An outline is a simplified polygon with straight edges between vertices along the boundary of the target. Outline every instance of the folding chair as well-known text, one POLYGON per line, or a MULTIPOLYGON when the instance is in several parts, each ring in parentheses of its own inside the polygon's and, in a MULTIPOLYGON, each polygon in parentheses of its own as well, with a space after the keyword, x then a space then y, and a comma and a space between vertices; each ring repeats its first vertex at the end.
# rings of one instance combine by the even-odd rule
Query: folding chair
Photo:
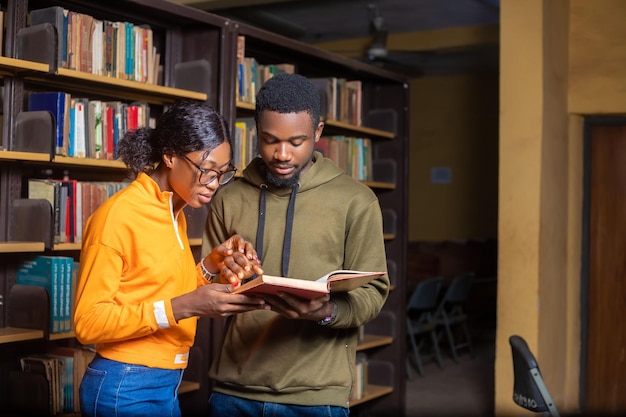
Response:
POLYGON ((469 296, 474 277, 474 273, 467 273, 454 277, 448 286, 434 314, 434 323, 439 327, 443 327, 451 351, 451 355, 455 363, 458 363, 458 350, 462 348, 467 348, 472 354, 472 346, 468 323, 468 316, 464 310, 464 305, 469 296), (456 327, 462 327, 463 339, 458 342, 455 341, 452 331, 456 327))
MULTIPOLYGON (((424 376, 423 366, 420 351, 425 341, 425 336, 429 333, 436 360, 439 366, 443 370, 443 365, 435 333, 435 327, 432 314, 437 305, 439 296, 443 283, 443 277, 432 277, 419 282, 412 293, 407 306, 406 329, 406 333, 410 343, 414 359, 415 364, 420 375, 424 376)), ((406 366, 409 379, 411 379, 412 375, 410 367, 410 358, 407 354, 406 361, 406 366)))
POLYGON ((559 417, 557 409, 546 387, 537 363, 525 340, 521 336, 514 335, 509 338, 512 351, 512 355, 514 372, 514 380, 513 399, 515 403, 521 407, 534 412, 543 412, 544 417, 550 416, 559 417))

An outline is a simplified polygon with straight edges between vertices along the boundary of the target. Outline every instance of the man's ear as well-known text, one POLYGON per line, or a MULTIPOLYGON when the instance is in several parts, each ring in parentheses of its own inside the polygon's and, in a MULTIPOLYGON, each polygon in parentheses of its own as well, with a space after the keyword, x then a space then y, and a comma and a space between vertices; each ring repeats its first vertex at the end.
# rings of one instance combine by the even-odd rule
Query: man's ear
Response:
POLYGON ((315 137, 314 142, 318 142, 320 138, 323 131, 324 126, 324 122, 322 122, 320 121, 315 131, 315 137))

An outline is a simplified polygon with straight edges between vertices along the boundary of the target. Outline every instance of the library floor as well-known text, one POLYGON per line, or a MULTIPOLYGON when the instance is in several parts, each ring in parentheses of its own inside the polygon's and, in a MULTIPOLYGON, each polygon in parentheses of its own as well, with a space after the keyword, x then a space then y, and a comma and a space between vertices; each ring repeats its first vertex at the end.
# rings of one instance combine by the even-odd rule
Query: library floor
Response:
POLYGON ((424 377, 420 376, 413 366, 412 371, 412 379, 406 379, 406 417, 493 417, 495 347, 493 337, 473 338, 473 358, 466 350, 461 353, 458 364, 454 363, 446 351, 442 352, 444 369, 440 369, 434 361, 430 361, 424 364, 424 377))

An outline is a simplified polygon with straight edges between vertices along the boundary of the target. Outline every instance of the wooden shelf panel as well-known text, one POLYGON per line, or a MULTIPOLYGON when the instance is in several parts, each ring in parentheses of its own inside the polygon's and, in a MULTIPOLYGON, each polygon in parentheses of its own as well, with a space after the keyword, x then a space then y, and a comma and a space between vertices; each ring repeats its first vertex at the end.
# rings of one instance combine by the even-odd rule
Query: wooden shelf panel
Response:
POLYGON ((388 394, 393 392, 393 387, 389 386, 383 386, 368 384, 363 395, 361 399, 355 400, 350 400, 350 408, 358 405, 372 400, 388 394))
POLYGON ((46 77, 44 81, 49 85, 53 84, 70 87, 78 82, 81 86, 81 90, 89 93, 109 95, 113 94, 122 98, 145 101, 156 104, 160 104, 172 102, 178 99, 184 98, 202 101, 207 101, 207 94, 203 93, 156 85, 92 74, 84 72, 59 68, 54 78, 46 77))
POLYGON ((24 73, 25 78, 31 81, 42 82, 49 86, 56 86, 62 88, 74 88, 77 84, 81 86, 80 90, 86 93, 100 94, 108 96, 112 94, 127 99, 145 101, 155 104, 161 104, 173 102, 178 99, 184 98, 202 101, 207 101, 207 94, 199 92, 115 78, 92 74, 84 72, 60 68, 54 73, 49 73, 49 65, 40 63, 4 57, 0 57, 0 75, 15 75, 24 73))
POLYGON ((79 242, 77 243, 60 243, 54 244, 53 249, 55 251, 68 251, 81 250, 82 245, 83 244, 79 242))
POLYGON ((242 110, 250 111, 254 111, 255 109, 255 104, 253 103, 244 102, 240 101, 237 101, 236 105, 237 109, 242 110))
POLYGON ((202 246, 202 238, 189 238, 190 247, 191 246, 202 246))
POLYGON ((59 164, 80 166, 99 167, 117 169, 127 169, 126 165, 120 160, 112 160, 89 158, 68 157, 59 155, 55 155, 53 161, 55 163, 59 164))
POLYGON ((343 122, 332 120, 325 120, 325 126, 331 129, 336 130, 346 131, 346 133, 353 134, 363 135, 369 137, 383 139, 392 139, 395 137, 394 133, 373 128, 362 126, 358 126, 343 122))
POLYGON ((4 160, 13 161, 23 161, 46 162, 50 162, 51 158, 49 154, 41 153, 25 152, 2 150, 0 150, 0 159, 4 160))
POLYGON ((43 330, 32 329, 28 329, 9 327, 0 328, 0 344, 23 341, 38 339, 44 338, 44 334, 43 330))
POLYGON ((55 155, 52 160, 49 154, 42 153, 24 152, 16 151, 0 150, 0 160, 30 162, 45 162, 53 164, 75 166, 102 168, 122 170, 127 169, 126 165, 120 160, 110 160, 89 158, 67 157, 68 156, 55 155))
POLYGON ((362 181, 363 184, 366 185, 371 188, 380 189, 386 189, 393 190, 397 187, 395 183, 391 183, 375 181, 362 181))
POLYGON ((67 331, 69 332, 55 333, 50 333, 48 337, 49 340, 55 340, 70 339, 75 337, 75 335, 74 331, 67 331))
POLYGON ((196 382, 188 381, 183 380, 178 390, 179 394, 187 393, 189 392, 196 391, 200 389, 200 383, 196 382))
POLYGON ((7 242, 0 242, 0 253, 19 253, 38 252, 42 252, 45 250, 45 246, 43 242, 24 242, 11 241, 7 242))
MULTIPOLYGON (((332 120, 325 120, 324 122, 326 127, 335 131, 339 130, 345 133, 353 135, 363 135, 369 137, 383 139, 392 139, 396 136, 394 133, 364 126, 358 126, 343 122, 332 120)), ((238 110, 251 111, 255 111, 255 104, 239 101, 235 104, 238 110)))
POLYGON ((12 75, 28 71, 44 72, 45 73, 49 71, 49 65, 36 62, 22 60, 1 56, 0 57, 0 73, 7 75, 12 75))
POLYGON ((376 347, 387 345, 393 343, 393 339, 391 336, 369 335, 366 334, 361 342, 357 345, 357 351, 361 351, 369 349, 376 347))

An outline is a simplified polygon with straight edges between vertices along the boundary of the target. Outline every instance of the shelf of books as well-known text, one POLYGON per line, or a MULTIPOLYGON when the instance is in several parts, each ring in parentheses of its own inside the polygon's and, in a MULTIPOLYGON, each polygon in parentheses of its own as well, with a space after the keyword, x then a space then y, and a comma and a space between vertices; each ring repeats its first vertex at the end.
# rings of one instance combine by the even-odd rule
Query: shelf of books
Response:
MULTIPOLYGON (((28 355, 45 354, 64 345, 78 345, 71 323, 72 291, 81 250, 82 231, 90 214, 111 195, 129 183, 125 165, 118 159, 117 144, 126 131, 142 127, 153 127, 158 116, 168 105, 180 99, 195 100, 220 108, 223 56, 228 20, 161 0, 110 0, 104 3, 79 0, 4 0, 0 6, 0 14, 4 14, 3 54, 0 58, 0 75, 3 79, 2 134, 0 146, 0 251, 0 342, 12 356, 0 360, 0 374, 12 378, 0 394, 0 410, 33 410, 31 415, 77 415, 77 403, 66 397, 53 404, 37 404, 12 393, 11 386, 23 387, 32 376, 24 375, 20 360, 28 355), (89 30, 90 42, 75 42, 80 29, 89 30), (14 348, 11 343, 39 340, 36 344, 22 343, 14 348)), ((183 380, 180 393, 205 390, 192 405, 186 403, 187 411, 204 407, 208 394, 208 384, 183 380)), ((208 365, 204 361, 194 370, 199 375, 208 375, 208 365)), ((203 244, 201 237, 195 236, 189 240, 196 250, 203 244)), ((93 352, 78 346, 75 351, 85 355, 84 365, 93 352)), ((73 379, 76 390, 81 377, 73 379)), ((208 343, 200 350, 208 351, 208 343)))

